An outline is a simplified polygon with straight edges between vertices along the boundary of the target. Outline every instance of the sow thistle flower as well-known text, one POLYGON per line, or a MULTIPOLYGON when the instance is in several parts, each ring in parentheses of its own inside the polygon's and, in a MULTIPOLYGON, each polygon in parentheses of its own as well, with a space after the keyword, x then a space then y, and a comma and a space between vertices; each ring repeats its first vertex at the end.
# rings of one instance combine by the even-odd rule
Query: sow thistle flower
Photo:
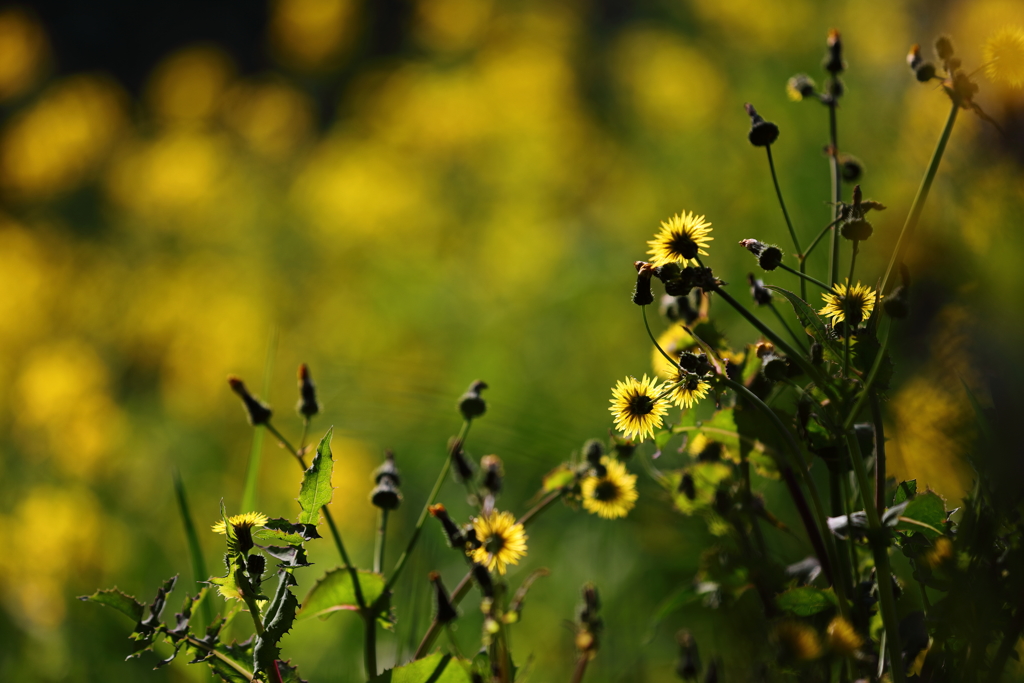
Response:
POLYGON ((606 519, 613 519, 623 517, 633 508, 638 497, 636 489, 636 475, 629 474, 621 462, 605 456, 600 459, 606 473, 602 476, 588 476, 581 482, 582 504, 584 509, 606 519))
POLYGON ((704 248, 715 238, 709 237, 711 223, 704 222, 704 216, 697 216, 690 211, 683 214, 677 214, 662 223, 660 232, 648 244, 651 248, 648 252, 652 257, 652 263, 656 268, 671 263, 698 266, 697 255, 708 255, 704 248))
POLYGON ((991 37, 986 43, 984 49, 985 68, 987 76, 993 81, 1006 83, 1015 89, 1024 86, 1024 30, 1017 26, 1006 26, 991 37))
POLYGON ((681 368, 676 375, 674 387, 668 395, 667 398, 680 408, 688 409, 692 407, 694 403, 706 397, 711 387, 709 383, 694 374, 682 372, 681 368))
POLYGON ((833 325, 846 321, 849 314, 849 324, 854 325, 858 324, 870 316, 874 308, 876 296, 876 292, 868 286, 859 283, 851 288, 848 283, 843 284, 837 283, 833 285, 833 291, 822 295, 826 305, 818 312, 822 315, 831 318, 833 325))
POLYGON ((625 437, 643 439, 654 434, 654 429, 662 424, 662 419, 668 410, 667 403, 661 395, 663 388, 656 386, 657 378, 649 377, 645 374, 640 382, 632 377, 627 377, 625 381, 618 381, 613 390, 613 397, 610 401, 612 405, 609 409, 613 415, 616 428, 624 433, 625 437))
POLYGON ((476 518, 473 522, 473 528, 481 546, 472 551, 471 556, 474 562, 485 565, 489 571, 497 570, 499 574, 504 575, 508 564, 517 564, 527 551, 526 542, 527 538, 522 524, 516 523, 515 518, 510 512, 492 510, 487 514, 476 518))
MULTIPOLYGON (((228 523, 232 526, 236 533, 240 530, 250 530, 257 526, 263 526, 268 522, 268 518, 265 514, 257 512, 248 512, 232 516, 228 519, 228 523)), ((224 520, 216 522, 212 527, 212 532, 220 534, 227 534, 224 520)))

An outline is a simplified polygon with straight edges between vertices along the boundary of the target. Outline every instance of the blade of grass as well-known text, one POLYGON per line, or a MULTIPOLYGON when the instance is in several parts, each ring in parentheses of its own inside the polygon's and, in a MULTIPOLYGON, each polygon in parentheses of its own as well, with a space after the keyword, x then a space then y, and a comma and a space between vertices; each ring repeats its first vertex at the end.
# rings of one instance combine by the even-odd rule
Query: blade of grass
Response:
MULTIPOLYGON (((206 569, 204 560, 196 529, 189 508, 185 488, 178 469, 174 468, 172 475, 179 511, 185 531, 191 561, 193 577, 197 590, 202 588, 200 582, 206 581, 209 576, 206 569)), ((212 624, 214 617, 211 601, 207 598, 202 601, 202 614, 205 622, 204 626, 212 624)))
MULTIPOLYGON (((240 508, 243 512, 254 511, 256 507, 256 493, 265 429, 263 425, 254 427, 249 459, 247 465, 245 479, 240 508)), ((265 362, 261 395, 265 399, 268 394, 278 340, 278 332, 276 328, 271 330, 268 342, 265 362)))

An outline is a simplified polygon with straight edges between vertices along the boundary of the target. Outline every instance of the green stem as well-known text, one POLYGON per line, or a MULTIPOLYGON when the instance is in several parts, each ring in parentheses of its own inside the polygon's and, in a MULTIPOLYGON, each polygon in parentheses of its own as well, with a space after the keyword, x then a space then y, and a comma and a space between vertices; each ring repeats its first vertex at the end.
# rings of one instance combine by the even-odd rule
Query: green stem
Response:
MULTIPOLYGON (((842 489, 841 474, 830 467, 828 471, 830 504, 830 513, 834 518, 848 514, 846 500, 842 489)), ((846 587, 852 588, 855 584, 853 576, 850 572, 851 563, 850 548, 852 540, 836 539, 837 562, 841 579, 846 587)))
POLYGON ((832 193, 832 205, 833 211, 832 216, 833 224, 831 236, 831 244, 829 264, 829 285, 833 284, 838 280, 840 231, 834 226, 838 221, 840 208, 841 194, 841 179, 838 156, 836 106, 834 96, 828 104, 830 125, 830 145, 829 150, 832 193))
POLYGON ((239 663, 213 647, 189 635, 186 640, 193 646, 206 650, 229 666, 241 675, 248 681, 252 681, 254 677, 252 673, 239 663))
POLYGON ((815 484, 810 476, 799 445, 790 431, 782 422, 775 412, 743 385, 720 375, 719 380, 747 399, 753 407, 769 418, 775 428, 791 452, 793 465, 799 471, 810 494, 814 509, 812 511, 793 473, 794 467, 784 462, 779 462, 779 468, 788 490, 796 505, 812 545, 819 559, 823 571, 835 589, 841 614, 848 618, 849 610, 845 594, 845 587, 837 578, 835 571, 837 554, 834 541, 828 531, 827 519, 815 484))
POLYGON ((840 219, 837 218, 833 220, 822 229, 814 239, 806 251, 801 256, 805 259, 807 258, 829 230, 838 223, 840 219))
MULTIPOLYGON (((778 181, 771 150, 771 145, 766 145, 765 147, 775 190, 781 208, 790 234, 797 252, 802 253, 799 241, 787 210, 778 181)), ((801 283, 801 292, 802 298, 806 299, 805 287, 804 283, 801 283)))
POLYGON ((873 384, 876 378, 886 351, 889 334, 891 327, 891 323, 881 335, 881 344, 871 368, 864 383, 864 385, 852 409, 844 421, 842 426, 844 432, 849 430, 870 394, 873 384))
POLYGON ((875 562, 877 584, 879 593, 879 601, 890 659, 890 667, 893 683, 905 683, 906 679, 903 666, 896 607, 892 588, 891 571, 888 552, 889 540, 887 530, 883 527, 874 503, 874 498, 858 442, 854 434, 848 430, 845 435, 848 451, 850 455, 860 491, 861 501, 867 515, 869 530, 868 536, 875 562))
POLYGON ((780 263, 779 267, 801 278, 801 281, 808 281, 816 285, 826 291, 832 291, 830 287, 819 280, 800 271, 793 269, 784 263, 780 263))
MULTIPOLYGON (((449 450, 438 477, 426 501, 405 549, 399 558, 390 576, 387 580, 381 595, 382 600, 388 593, 400 575, 417 542, 429 512, 429 507, 433 505, 450 469, 453 451, 449 450)), ((472 420, 465 420, 458 436, 453 444, 453 448, 464 442, 469 432, 472 420)))
MULTIPOLYGON (((859 566, 857 552, 857 546, 851 539, 849 546, 850 550, 851 574, 852 580, 851 587, 855 587, 859 582, 859 566)), ((845 472, 841 478, 843 498, 845 505, 843 514, 846 514, 853 499, 850 488, 849 477, 845 472)))
POLYGON ((885 508, 886 468, 885 436, 880 403, 876 392, 870 391, 872 418, 874 424, 875 446, 875 502, 878 513, 882 514, 885 508))
POLYGON ((381 573, 382 571, 385 551, 386 531, 388 519, 388 509, 381 509, 379 512, 378 529, 375 547, 373 569, 374 573, 381 573))
POLYGON ((264 632, 264 626, 260 617, 259 608, 254 598, 243 594, 243 600, 248 608, 252 619, 257 636, 262 636, 264 632))
POLYGON ((769 301, 769 306, 782 326, 793 339, 797 346, 806 354, 807 350, 801 340, 791 328, 777 309, 773 302, 769 301))
POLYGON ((364 645, 364 661, 369 680, 377 676, 376 645, 376 619, 369 611, 363 611, 363 619, 365 632, 364 645))
POLYGON ((584 677, 585 672, 590 659, 589 655, 584 653, 578 656, 576 665, 573 672, 571 683, 581 683, 584 677))
POLYGON ((888 267, 882 281, 879 291, 883 296, 888 292, 887 285, 894 269, 902 260, 915 230, 940 162, 949 139, 959 110, 958 105, 954 102, 952 106, 942 133, 939 139, 916 195, 906 221, 902 229, 888 267))
MULTIPOLYGON (((844 336, 844 350, 842 374, 843 378, 848 376, 850 349, 850 339, 853 335, 848 322, 846 332, 844 336)), ((848 293, 853 284, 853 278, 855 270, 855 265, 858 252, 858 240, 853 240, 850 269, 849 276, 846 283, 848 293)), ((851 316, 849 297, 844 306, 844 319, 849 320, 851 316)))
POLYGON ((646 313, 647 306, 643 305, 641 308, 645 328, 650 339, 657 349, 670 364, 674 368, 678 368, 678 361, 668 354, 659 344, 651 331, 646 313))

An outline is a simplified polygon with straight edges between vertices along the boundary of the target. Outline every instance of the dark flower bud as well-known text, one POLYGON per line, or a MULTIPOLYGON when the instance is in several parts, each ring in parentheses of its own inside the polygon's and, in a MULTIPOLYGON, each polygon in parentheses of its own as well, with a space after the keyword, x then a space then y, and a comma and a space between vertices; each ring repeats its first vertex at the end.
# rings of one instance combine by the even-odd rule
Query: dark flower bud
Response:
POLYGON ((266 405, 253 397, 247 389, 241 379, 236 376, 230 375, 228 379, 229 386, 242 400, 247 413, 248 419, 251 425, 255 426, 266 424, 269 420, 272 414, 271 409, 266 405))
POLYGON ((953 57, 955 51, 950 36, 942 35, 935 40, 934 47, 936 55, 940 61, 946 61, 953 57))
POLYGON ((486 401, 480 396, 480 392, 489 386, 481 380, 477 380, 472 383, 467 391, 459 398, 458 408, 466 421, 482 416, 486 411, 486 401))
POLYGON ((688 352, 681 353, 678 361, 681 368, 690 373, 695 373, 699 364, 699 360, 696 354, 688 352))
POLYGON ((767 247, 768 246, 756 239, 746 239, 740 240, 739 244, 756 256, 760 256, 767 247))
POLYGON ((956 104, 965 109, 971 106, 973 96, 978 92, 978 85, 971 80, 968 74, 958 71, 953 76, 952 83, 952 87, 945 86, 946 91, 956 104))
POLYGON ((300 396, 296 409, 300 414, 307 418, 311 418, 320 412, 320 406, 317 400, 315 385, 312 380, 307 365, 304 363, 299 366, 298 373, 298 384, 300 396))
POLYGON ((600 465, 601 458, 605 453, 604 447, 601 441, 597 439, 590 439, 583 445, 583 454, 587 462, 594 466, 600 465))
POLYGON ((260 577, 264 573, 266 561, 264 556, 259 554, 248 555, 246 559, 246 572, 252 577, 260 577))
POLYGON ((370 498, 373 505, 383 510, 396 510, 400 505, 402 500, 402 496, 399 490, 389 477, 384 477, 371 492, 370 498))
POLYGON ((477 537, 475 529, 472 524, 466 524, 462 529, 462 533, 465 539, 466 546, 468 550, 475 550, 483 545, 477 537))
POLYGON ((457 618, 458 614, 455 608, 452 604, 448 594, 444 587, 438 572, 430 572, 429 578, 435 589, 435 597, 436 609, 435 620, 441 624, 445 624, 449 623, 457 618))
POLYGON ((776 124, 766 121, 759 115, 751 104, 748 103, 744 105, 751 120, 751 128, 748 134, 748 139, 753 146, 768 146, 775 142, 779 135, 779 130, 776 124))
POLYGON ((855 219, 844 222, 840 229, 841 236, 846 239, 860 241, 868 239, 873 233, 873 227, 871 223, 863 218, 855 218, 855 219))
POLYGON ((471 480, 473 475, 474 469, 471 460, 464 452, 461 440, 456 437, 451 437, 449 444, 449 450, 458 479, 463 482, 471 480))
POLYGON ((661 314, 673 322, 681 321, 688 324, 697 318, 699 314, 692 306, 687 296, 674 296, 667 294, 662 297, 661 301, 660 310, 661 314))
POLYGON ((781 264, 783 255, 782 250, 775 246, 767 246, 760 255, 758 259, 759 266, 766 271, 771 271, 775 269, 781 264))
POLYGON ((748 273, 748 279, 751 289, 751 294, 755 302, 759 305, 766 305, 771 303, 772 299, 771 291, 764 287, 763 281, 755 278, 752 273, 748 273))
POLYGON ((842 59, 842 43, 839 31, 835 29, 830 29, 828 34, 827 41, 828 50, 822 66, 834 76, 844 71, 846 65, 842 59))
POLYGON ((919 44, 913 44, 911 47, 907 55, 906 60, 908 65, 911 70, 916 70, 923 62, 923 58, 922 58, 919 44))
POLYGON ((924 62, 914 69, 915 76, 916 80, 923 83, 931 80, 936 77, 936 67, 930 62, 924 62))
POLYGON ((714 658, 709 661, 704 679, 704 683, 719 683, 719 669, 721 665, 720 662, 717 658, 714 658))
POLYGON ((632 302, 637 305, 644 306, 651 304, 654 300, 653 293, 651 287, 651 278, 654 273, 654 268, 649 263, 643 262, 637 262, 637 281, 632 296, 632 302))
POLYGON ((495 455, 486 455, 481 460, 481 467, 484 473, 482 484, 488 491, 495 494, 501 491, 504 472, 501 459, 495 455))
POLYGON ((625 461, 632 457, 636 449, 636 443, 630 439, 619 435, 609 430, 610 438, 610 444, 616 459, 621 461, 625 461))
POLYGON ((688 500, 692 501, 696 498, 695 484, 693 476, 689 472, 685 472, 681 478, 678 488, 678 492, 682 493, 688 500))
MULTIPOLYGON (((704 353, 697 354, 697 365, 695 373, 696 375, 701 376, 706 375, 712 372, 714 368, 708 361, 707 355, 704 353)), ((696 389, 696 386, 690 386, 691 390, 696 389)), ((693 378, 693 383, 696 383, 696 378, 693 378)))
POLYGON ((816 89, 816 84, 810 77, 805 74, 797 74, 790 78, 787 83, 787 93, 791 100, 797 101, 814 96, 816 89))
POLYGON ((810 347, 810 360, 811 364, 816 366, 821 364, 823 360, 823 346, 817 342, 813 342, 810 347))
POLYGON ((440 521, 450 546, 457 549, 462 549, 466 542, 465 537, 459 528, 453 521, 448 514, 446 508, 441 503, 429 506, 428 511, 432 516, 440 521))
POLYGON ((665 281, 664 283, 666 294, 675 297, 684 298, 692 291, 694 284, 689 280, 681 277, 674 279, 665 281))
POLYGON ((680 651, 679 658, 676 665, 676 672, 679 677, 685 680, 695 680, 700 673, 701 667, 698 650, 695 640, 689 631, 684 630, 677 633, 677 641, 680 647, 680 651))
POLYGON ((595 585, 591 583, 585 583, 581 590, 581 594, 583 599, 579 614, 579 621, 590 626, 594 626, 601 623, 598 613, 600 609, 600 599, 598 591, 595 585))
MULTIPOLYGON (((661 266, 654 268, 654 275, 664 282, 679 278, 681 271, 680 267, 677 263, 671 262, 673 263, 667 263, 661 266)), ((638 261, 634 263, 639 273, 640 265, 646 262, 638 261)))
POLYGON ((474 563, 472 567, 472 574, 484 597, 493 598, 494 594, 494 587, 492 579, 486 567, 481 564, 474 563))
POLYGON ((375 483, 379 483, 385 478, 389 478, 395 486, 400 486, 400 476, 398 468, 396 466, 394 453, 390 450, 385 450, 385 458, 384 463, 375 470, 374 475, 374 479, 375 483))
POLYGON ((840 154, 839 159, 840 168, 842 179, 846 182, 856 182, 862 177, 864 169, 862 163, 857 157, 847 154, 840 154))

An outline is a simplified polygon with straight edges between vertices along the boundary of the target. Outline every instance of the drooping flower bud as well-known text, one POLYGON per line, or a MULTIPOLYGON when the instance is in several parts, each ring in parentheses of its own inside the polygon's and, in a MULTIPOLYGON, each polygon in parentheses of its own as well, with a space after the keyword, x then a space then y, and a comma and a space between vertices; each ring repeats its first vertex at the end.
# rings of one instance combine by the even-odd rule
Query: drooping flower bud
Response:
POLYGON ((766 246, 758 258, 758 263, 761 268, 766 271, 771 271, 775 269, 781 264, 783 255, 782 250, 775 246, 766 246))
POLYGON ((759 305, 766 305, 771 303, 772 299, 771 291, 765 288, 763 281, 755 278, 752 273, 748 273, 748 279, 751 289, 751 294, 755 302, 759 305))
POLYGON ((299 366, 298 373, 298 382, 300 397, 296 409, 299 413, 308 419, 319 413, 321 408, 318 402, 315 385, 311 378, 307 364, 304 363, 299 366))
POLYGON ((429 578, 435 590, 435 602, 436 608, 435 619, 438 623, 445 624, 449 623, 457 619, 458 614, 449 597, 448 593, 444 587, 439 573, 435 571, 429 574, 429 578))
POLYGON ((497 494, 501 491, 504 473, 501 459, 495 455, 486 455, 481 460, 481 467, 483 470, 483 478, 482 483, 483 487, 493 494, 497 494))
POLYGON ((787 83, 787 94, 791 100, 797 101, 814 96, 816 93, 816 84, 810 77, 805 74, 797 74, 790 78, 787 83))
POLYGON ((843 181, 848 183, 852 182, 856 182, 862 177, 864 170, 863 164, 859 158, 849 154, 840 154, 839 157, 840 170, 843 181))
POLYGON ((236 376, 232 375, 228 377, 229 386, 242 400, 247 413, 248 420, 252 426, 256 426, 266 424, 269 420, 272 414, 271 409, 266 405, 255 398, 249 393, 242 380, 236 376))
POLYGON ((458 479, 463 482, 471 481, 473 476, 474 470, 471 460, 465 453, 461 439, 453 437, 449 445, 449 449, 458 479))
POLYGON ((748 139, 753 146, 768 146, 775 142, 779 135, 779 130, 776 124, 766 121, 759 115, 751 104, 747 103, 744 106, 751 120, 751 128, 748 134, 748 139))
POLYGON ((452 548, 461 549, 465 546, 466 540, 464 535, 461 530, 453 521, 442 503, 429 506, 428 511, 432 516, 440 521, 449 544, 452 548))
POLYGON ((494 587, 492 579, 485 565, 474 563, 471 570, 474 579, 485 598, 493 598, 494 594, 494 587))
POLYGON ((598 439, 590 439, 583 445, 583 455, 587 462, 593 466, 600 465, 601 458, 605 453, 603 443, 598 439))
POLYGON ((828 34, 827 41, 828 50, 822 66, 834 76, 844 71, 846 66, 842 58, 842 43, 840 34, 837 29, 830 29, 828 34))
POLYGON ((654 299, 653 293, 651 289, 651 278, 654 273, 654 268, 650 263, 638 261, 634 264, 638 272, 636 284, 632 296, 632 302, 637 305, 644 306, 653 303, 654 299))
POLYGON ((459 409, 464 419, 468 421, 481 416, 486 412, 486 402, 480 395, 481 391, 488 388, 487 384, 481 380, 475 380, 470 386, 468 390, 461 396, 458 405, 459 409))

